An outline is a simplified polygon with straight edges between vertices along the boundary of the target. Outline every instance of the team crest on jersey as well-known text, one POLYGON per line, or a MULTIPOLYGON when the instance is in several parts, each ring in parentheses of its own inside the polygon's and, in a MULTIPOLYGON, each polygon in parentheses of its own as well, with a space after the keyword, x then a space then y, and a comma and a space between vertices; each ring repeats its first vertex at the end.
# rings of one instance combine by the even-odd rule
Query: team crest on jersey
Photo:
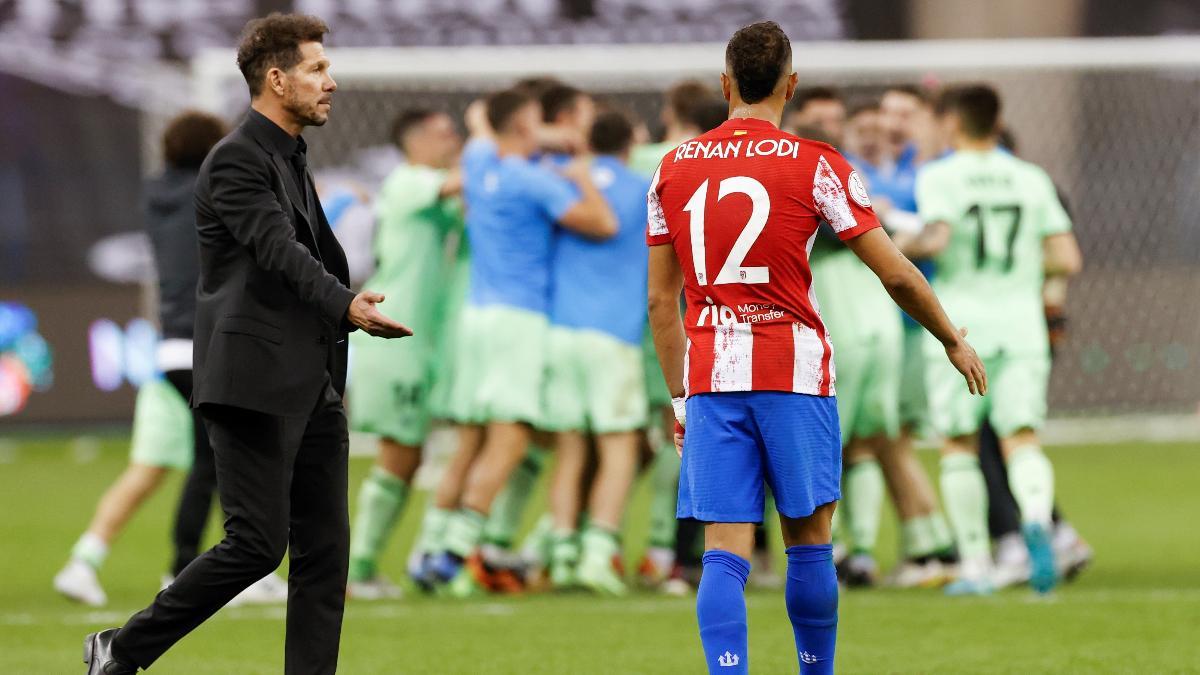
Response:
POLYGON ((856 203, 865 208, 871 207, 871 202, 864 184, 857 171, 852 171, 848 178, 849 193, 856 203))

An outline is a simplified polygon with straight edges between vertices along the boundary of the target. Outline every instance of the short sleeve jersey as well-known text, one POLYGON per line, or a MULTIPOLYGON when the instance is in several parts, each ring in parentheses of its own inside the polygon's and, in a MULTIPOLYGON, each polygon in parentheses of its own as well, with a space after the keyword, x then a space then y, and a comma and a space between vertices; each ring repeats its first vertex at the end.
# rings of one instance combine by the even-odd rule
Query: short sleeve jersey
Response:
POLYGON ((564 229, 559 230, 554 253, 551 322, 564 327, 599 331, 629 344, 641 345, 646 319, 647 248, 644 242, 644 228, 646 220, 646 198, 648 178, 635 173, 615 157, 601 155, 593 160, 590 173, 593 181, 616 216, 619 231, 614 236, 598 241, 564 229))
POLYGON ((861 178, 832 146, 796 137, 763 120, 735 118, 667 153, 653 179, 648 198, 648 244, 673 246, 683 272, 688 344, 684 385, 688 394, 733 391, 784 391, 821 396, 834 395, 832 348, 815 299, 808 259, 821 219, 828 222, 841 240, 848 240, 880 226, 861 178))
POLYGON ((464 196, 467 208, 466 227, 471 254, 468 303, 475 306, 504 305, 543 314, 548 314, 551 258, 555 224, 580 198, 570 183, 560 175, 525 158, 512 156, 501 157, 481 152, 468 166, 464 163, 464 196))
POLYGON ((436 307, 441 303, 448 269, 445 247, 448 236, 462 229, 462 208, 458 199, 442 199, 439 194, 446 177, 445 171, 423 166, 404 165, 397 168, 385 179, 376 202, 377 223, 374 241, 376 270, 364 286, 388 297, 381 309, 390 315, 402 317, 417 335, 432 335, 436 307))
POLYGON ((942 222, 950 227, 950 242, 934 260, 937 269, 932 283, 952 322, 969 328, 971 343, 983 357, 1003 353, 1011 355, 1047 355, 1048 343, 1041 293, 1043 282, 1043 241, 1046 237, 1071 231, 1071 224, 1049 176, 1040 168, 998 149, 985 152, 957 152, 924 166, 917 178, 917 200, 920 215, 926 223, 942 222))

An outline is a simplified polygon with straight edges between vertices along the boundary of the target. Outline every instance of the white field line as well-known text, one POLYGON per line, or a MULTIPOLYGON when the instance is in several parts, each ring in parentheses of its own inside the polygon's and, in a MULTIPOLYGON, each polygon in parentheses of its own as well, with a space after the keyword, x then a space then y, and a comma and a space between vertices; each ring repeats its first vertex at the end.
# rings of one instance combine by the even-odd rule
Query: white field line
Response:
MULTIPOLYGON (((1200 587, 1187 588, 1113 589, 1067 589, 1048 598, 1041 598, 1022 591, 1004 592, 990 597, 964 601, 982 604, 1034 604, 1051 603, 1063 606, 1130 602, 1171 604, 1200 602, 1200 587)), ((555 609, 542 603, 527 604, 523 603, 466 602, 448 601, 437 603, 405 604, 403 600, 398 602, 347 606, 346 617, 351 620, 368 619, 387 619, 433 615, 460 616, 464 614, 511 616, 525 612, 536 613, 555 609)), ((136 609, 73 611, 63 614, 51 611, 25 612, 0 613, 0 626, 44 626, 53 625, 76 626, 117 625, 136 609)), ((652 614, 691 611, 692 598, 647 598, 590 602, 571 607, 572 614, 652 614)), ((851 605, 894 605, 910 602, 923 605, 961 603, 965 600, 943 598, 938 594, 915 592, 910 593, 855 593, 851 605)), ((251 621, 280 620, 286 615, 282 606, 227 609, 218 614, 218 620, 251 621)), ((782 603, 782 594, 776 599, 757 594, 747 598, 749 607, 760 608, 782 603)))

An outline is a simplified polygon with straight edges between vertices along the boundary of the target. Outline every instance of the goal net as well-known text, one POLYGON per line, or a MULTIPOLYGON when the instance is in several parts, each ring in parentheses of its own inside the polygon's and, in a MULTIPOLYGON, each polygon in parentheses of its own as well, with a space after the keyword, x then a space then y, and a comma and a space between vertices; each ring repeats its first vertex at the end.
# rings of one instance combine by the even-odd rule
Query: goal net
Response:
MULTIPOLYGON (((1004 96, 1004 120, 1015 135, 1020 155, 1046 168, 1069 200, 1086 270, 1072 282, 1068 310, 1068 336, 1055 361, 1050 398, 1051 416, 1087 420, 1110 415, 1194 415, 1200 396, 1200 230, 1200 38, 955 41, 887 43, 797 43, 793 60, 803 86, 822 84, 840 87, 851 104, 871 98, 888 85, 982 81, 995 85, 1004 96)), ((353 166, 367 149, 386 144, 390 121, 398 110, 415 104, 445 110, 459 117, 472 99, 528 75, 554 75, 631 110, 656 127, 663 91, 678 79, 696 77, 715 81, 723 66, 723 44, 351 49, 330 50, 339 89, 330 125, 307 132, 314 167, 353 166)), ((192 63, 194 103, 234 117, 247 102, 229 50, 203 53, 192 63)))

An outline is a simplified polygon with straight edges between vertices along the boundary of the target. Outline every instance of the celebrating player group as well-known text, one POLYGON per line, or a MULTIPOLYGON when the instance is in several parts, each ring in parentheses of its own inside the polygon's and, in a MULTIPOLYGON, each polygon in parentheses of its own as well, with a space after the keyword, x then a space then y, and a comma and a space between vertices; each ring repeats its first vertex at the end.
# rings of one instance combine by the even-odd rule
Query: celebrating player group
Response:
MULTIPOLYGON (((305 550, 297 478, 292 478, 292 575, 288 582, 238 567, 245 536, 231 528, 213 554, 180 553, 158 601, 123 629, 89 635, 86 651, 91 673, 135 673, 208 615, 186 618, 189 591, 220 562, 246 582, 220 591, 248 602, 312 597, 305 566, 345 578, 351 602, 401 597, 379 561, 409 500, 433 427, 450 428, 456 441, 427 500, 404 573, 418 590, 453 598, 526 591, 580 589, 603 595, 626 596, 633 585, 695 595, 699 633, 709 673, 749 673, 746 584, 782 588, 802 673, 833 673, 840 585, 943 588, 948 595, 980 595, 1020 582, 1043 594, 1087 564, 1091 551, 1055 508, 1053 468, 1039 445, 1051 363, 1046 314, 1061 316, 1066 280, 1082 266, 1067 212, 1047 173, 1018 157, 1002 126, 1000 95, 986 84, 937 91, 898 85, 848 111, 837 88, 798 88, 790 40, 773 21, 747 25, 729 39, 720 81, 675 83, 664 97, 660 143, 627 111, 555 78, 534 77, 487 95, 466 109, 464 141, 455 117, 432 107, 396 111, 391 138, 405 157, 372 196, 374 268, 357 296, 335 261, 341 256, 304 163, 303 126, 324 124, 335 89, 321 45, 325 26, 311 17, 273 15, 250 24, 239 58, 257 111, 232 137, 256 138, 266 152, 261 175, 240 168, 224 192, 217 171, 235 144, 223 140, 206 163, 175 167, 213 192, 201 269, 174 284, 213 284, 214 240, 229 244, 232 258, 261 265, 247 274, 288 297, 280 306, 312 311, 328 383, 312 390, 317 404, 297 455, 284 421, 270 434, 241 408, 296 419, 236 392, 244 372, 216 373, 215 357, 197 358, 195 416, 187 413, 192 361, 163 367, 175 385, 139 395, 131 476, 112 487, 54 585, 66 597, 97 606, 106 602, 98 575, 110 541, 165 470, 192 463, 151 447, 194 440, 205 505, 216 487, 233 528, 258 529, 268 503, 241 493, 257 480, 251 469, 233 468, 229 446, 249 457, 255 443, 280 443, 288 473, 312 470, 306 447, 350 429, 378 437, 376 462, 358 489, 352 522, 322 522, 322 546, 305 550), (883 579, 874 558, 885 492, 891 496, 901 527, 901 562, 883 579), (650 535, 645 543, 625 541, 626 505, 639 478, 651 482, 650 535), (783 581, 773 574, 761 524, 777 510, 787 560, 783 581), (940 501, 912 446, 922 436, 942 442, 940 501), (342 420, 338 348, 347 336, 351 349, 342 420), (549 488, 545 514, 527 514, 543 472, 549 488), (635 579, 624 573, 623 549, 645 547, 635 579), (180 632, 148 641, 174 615, 180 632), (234 201, 258 220, 238 221, 234 201), (526 516, 541 516, 521 541, 526 516)), ((302 620, 289 618, 288 672, 333 672, 337 646, 301 645, 302 620)), ((217 317, 222 340, 284 345, 299 338, 250 315, 217 317)), ((325 600, 320 615, 340 630, 341 602, 325 600)))

